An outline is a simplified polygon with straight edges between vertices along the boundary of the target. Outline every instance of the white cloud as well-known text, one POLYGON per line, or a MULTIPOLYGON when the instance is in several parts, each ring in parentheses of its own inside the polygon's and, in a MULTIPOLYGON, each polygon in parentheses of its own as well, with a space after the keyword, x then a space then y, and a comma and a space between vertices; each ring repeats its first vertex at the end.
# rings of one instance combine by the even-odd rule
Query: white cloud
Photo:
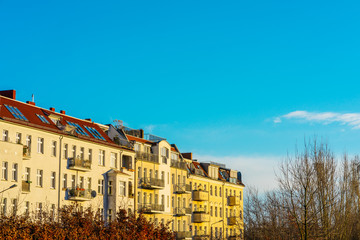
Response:
POLYGON ((220 163, 226 164, 226 167, 232 169, 240 171, 242 174, 242 180, 245 186, 254 186, 261 191, 276 189, 277 185, 275 171, 277 171, 279 163, 283 160, 283 157, 267 156, 224 156, 224 157, 205 155, 195 155, 195 159, 197 159, 201 162, 207 162, 212 161, 220 163))
POLYGON ((274 118, 274 123, 279 123, 284 119, 295 119, 302 120, 308 122, 316 122, 324 124, 337 123, 344 125, 350 126, 353 129, 360 129, 360 113, 347 113, 325 112, 318 112, 298 111, 294 111, 279 117, 274 118))

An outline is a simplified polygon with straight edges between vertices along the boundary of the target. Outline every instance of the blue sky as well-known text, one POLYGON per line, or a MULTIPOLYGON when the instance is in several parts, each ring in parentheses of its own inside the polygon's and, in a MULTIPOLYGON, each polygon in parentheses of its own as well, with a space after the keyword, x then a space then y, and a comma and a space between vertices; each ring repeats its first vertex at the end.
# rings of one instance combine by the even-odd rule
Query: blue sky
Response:
POLYGON ((33 93, 37 105, 46 108, 55 107, 57 111, 64 109, 68 114, 81 118, 91 118, 100 123, 110 123, 116 119, 122 120, 130 127, 141 128, 166 138, 185 152, 192 151, 199 160, 216 160, 242 170, 245 184, 253 184, 265 189, 274 185, 274 170, 288 152, 293 152, 296 144, 301 145, 305 137, 317 136, 326 140, 338 155, 346 151, 352 154, 359 153, 360 97, 359 92, 360 22, 359 1, 134 1, 11 1, 1 0, 0 5, 0 76, 2 89, 16 89, 20 101, 30 100, 33 93))

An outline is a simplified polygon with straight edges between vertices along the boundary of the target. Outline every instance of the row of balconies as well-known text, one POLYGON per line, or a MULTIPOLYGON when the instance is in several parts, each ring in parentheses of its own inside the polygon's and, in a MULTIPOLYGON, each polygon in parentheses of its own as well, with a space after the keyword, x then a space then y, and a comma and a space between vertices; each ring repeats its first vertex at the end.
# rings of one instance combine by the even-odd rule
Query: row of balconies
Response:
POLYGON ((169 166, 176 168, 184 170, 187 170, 186 164, 185 162, 181 162, 176 160, 171 160, 171 165, 169 166))
POLYGON ((158 155, 150 153, 138 151, 136 151, 136 156, 135 154, 136 159, 144 161, 146 161, 159 164, 159 162, 158 155))

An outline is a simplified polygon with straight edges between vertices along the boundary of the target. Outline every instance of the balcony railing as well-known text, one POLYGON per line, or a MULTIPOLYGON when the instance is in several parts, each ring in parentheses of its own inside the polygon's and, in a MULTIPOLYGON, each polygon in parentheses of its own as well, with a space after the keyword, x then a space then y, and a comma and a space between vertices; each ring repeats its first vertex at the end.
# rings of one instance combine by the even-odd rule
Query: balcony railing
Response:
POLYGON ((229 217, 228 218, 228 225, 236 225, 237 223, 236 217, 235 216, 231 216, 229 217))
POLYGON ((209 238, 209 234, 208 234, 203 230, 199 230, 197 231, 196 231, 193 237, 193 240, 208 240, 209 238))
POLYGON ((185 162, 181 162, 176 160, 171 160, 171 167, 178 168, 178 169, 187 170, 186 164, 185 162))
POLYGON ((202 212, 193 212, 193 223, 209 222, 210 221, 210 217, 208 213, 202 212))
POLYGON ((241 240, 244 238, 240 237, 242 236, 238 234, 236 235, 230 235, 228 238, 228 240, 241 240))
POLYGON ((158 179, 149 177, 147 178, 140 178, 139 180, 139 184, 142 188, 149 189, 157 189, 164 188, 165 184, 164 179, 158 179))
POLYGON ((84 160, 78 157, 74 157, 76 158, 69 158, 68 161, 68 168, 74 170, 86 171, 90 171, 91 169, 91 161, 89 160, 84 160))
POLYGON ((91 189, 73 188, 69 188, 68 191, 68 198, 69 200, 80 201, 84 201, 91 200, 92 196, 91 195, 91 189))
POLYGON ((148 213, 146 214, 160 213, 164 211, 164 205, 160 204, 140 204, 139 207, 139 212, 148 213))
POLYGON ((135 157, 139 160, 146 161, 159 164, 159 162, 158 155, 150 153, 137 151, 135 157))
POLYGON ((24 145, 23 148, 23 159, 27 160, 31 158, 31 150, 28 146, 24 145))
POLYGON ((179 216, 191 215, 192 211, 191 208, 175 208, 174 211, 174 215, 179 216))
POLYGON ((177 231, 176 233, 175 231, 176 237, 177 240, 187 239, 191 239, 192 237, 191 231, 177 231))
POLYGON ((231 206, 235 206, 240 205, 240 198, 235 196, 228 196, 228 205, 231 206))
POLYGON ((22 191, 25 192, 30 192, 30 181, 24 181, 23 179, 22 184, 22 191))
POLYGON ((192 197, 193 201, 208 201, 208 193, 207 191, 199 190, 193 190, 193 192, 192 197))
POLYGON ((180 194, 187 193, 191 193, 191 186, 188 184, 178 184, 174 185, 174 193, 180 194))

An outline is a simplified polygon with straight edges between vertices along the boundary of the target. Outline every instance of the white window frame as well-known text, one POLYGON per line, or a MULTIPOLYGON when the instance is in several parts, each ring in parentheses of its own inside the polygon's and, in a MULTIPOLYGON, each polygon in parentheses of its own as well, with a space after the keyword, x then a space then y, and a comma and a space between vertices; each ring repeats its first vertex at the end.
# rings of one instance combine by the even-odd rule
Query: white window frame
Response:
POLYGON ((38 137, 37 149, 38 153, 44 154, 44 138, 38 137))
POLYGON ((37 187, 43 187, 43 170, 39 169, 37 169, 37 182, 36 180, 37 187))
POLYGON ((12 166, 12 181, 16 181, 17 183, 18 179, 18 165, 17 163, 13 163, 12 166))

